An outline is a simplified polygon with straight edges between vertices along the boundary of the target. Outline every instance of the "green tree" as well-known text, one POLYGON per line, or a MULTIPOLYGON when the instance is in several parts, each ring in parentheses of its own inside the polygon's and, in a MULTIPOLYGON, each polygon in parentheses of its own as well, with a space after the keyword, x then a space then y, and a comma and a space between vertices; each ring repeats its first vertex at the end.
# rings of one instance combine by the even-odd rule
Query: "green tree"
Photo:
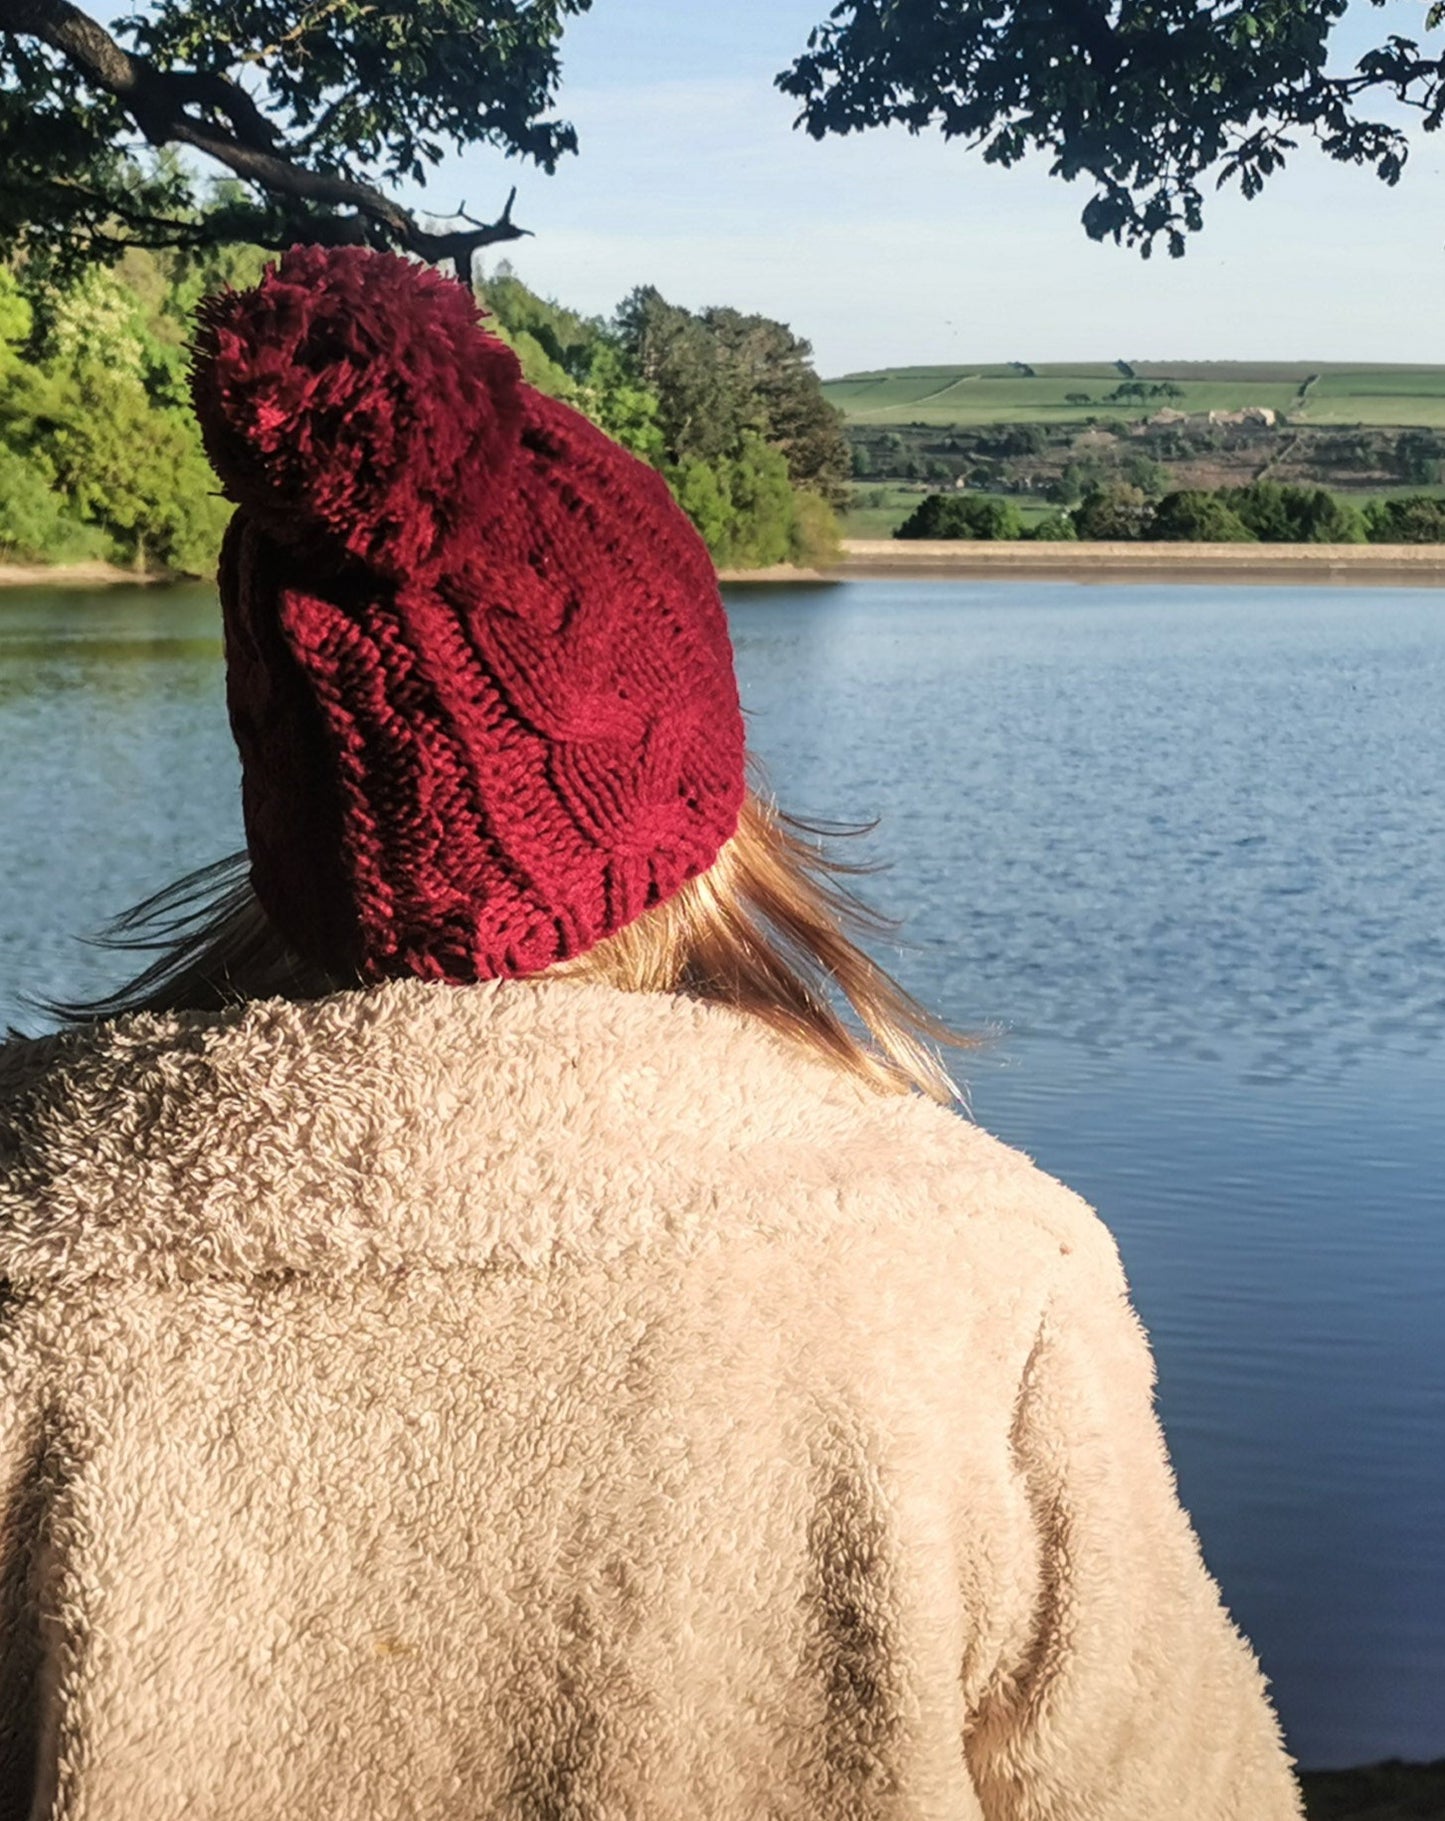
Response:
POLYGON ((60 561, 91 555, 200 573, 210 570, 229 508, 218 495, 185 394, 183 326, 171 306, 171 259, 133 250, 115 271, 86 267, 69 286, 42 285, 33 302, 24 289, 30 268, 0 287, 0 322, 16 339, 0 344, 0 546, 7 554, 60 561))
POLYGON ((1243 487, 1220 490, 1219 497, 1259 541, 1294 543, 1351 543, 1364 541, 1364 528, 1359 513, 1341 503, 1325 489, 1294 486, 1262 480, 1243 487))
POLYGON ((655 393, 642 384, 624 350, 610 340, 598 339, 579 362, 576 404, 616 441, 653 465, 659 465, 665 453, 658 418, 660 403, 655 393))
POLYGON ((1396 437, 1387 457, 1402 481, 1419 485, 1433 485, 1445 477, 1445 438, 1430 430, 1404 430, 1396 437))
POLYGON ((7 267, 0 265, 0 366, 15 358, 17 353, 29 340, 33 325, 33 309, 14 272, 7 267))
POLYGON ((1110 484, 1090 489, 1074 510, 1072 517, 1078 539, 1094 541, 1128 541, 1148 537, 1153 508, 1141 489, 1127 484, 1110 484))
POLYGON ((668 473, 669 483, 678 502, 691 520, 716 560, 723 561, 731 550, 736 520, 727 474, 694 456, 675 465, 668 473))
POLYGON ((0 255, 16 251, 64 275, 88 261, 110 262, 128 245, 206 248, 239 242, 279 249, 295 240, 370 243, 453 261, 464 275, 477 248, 518 237, 509 202, 495 222, 477 222, 459 211, 460 226, 442 233, 426 227, 385 192, 402 181, 420 184, 445 149, 485 145, 551 170, 577 144, 572 126, 553 117, 560 39, 567 20, 588 10, 591 0, 418 0, 382 9, 365 0, 228 0, 152 0, 107 27, 66 0, 0 0, 0 167, 6 172, 0 255), (193 152, 217 162, 233 179, 213 208, 193 152))
POLYGON ((659 424, 669 458, 675 462, 724 460, 739 449, 744 431, 762 429, 762 409, 747 396, 742 374, 723 358, 718 342, 702 319, 682 307, 669 304, 654 287, 639 287, 624 300, 616 316, 621 341, 643 380, 660 398, 659 424))
POLYGON ((1138 453, 1128 453, 1120 460, 1119 471, 1122 479, 1128 484, 1136 487, 1149 496, 1156 497, 1166 490, 1168 483, 1168 471, 1151 456, 1138 453))
POLYGON ((841 554, 841 536, 838 516, 820 495, 806 490, 795 490, 793 496, 793 522, 790 532, 789 560, 795 564, 808 567, 827 567, 837 563, 841 554))
POLYGON ((656 466, 665 459, 665 442, 658 421, 659 399, 642 381, 615 328, 597 319, 582 316, 532 292, 504 261, 493 275, 477 286, 478 298, 492 317, 491 326, 515 347, 526 381, 540 390, 574 404, 623 446, 656 466))
POLYGON ((220 496, 188 413, 154 406, 136 377, 86 362, 77 369, 65 395, 66 413, 45 438, 44 450, 55 469, 57 485, 78 517, 102 529, 111 543, 111 554, 140 568, 155 565, 199 574, 210 570, 231 508, 220 496))
POLYGON ((1371 503, 1365 510, 1366 537, 1370 543, 1445 543, 1445 499, 1429 496, 1410 496, 1371 503))
MULTIPOLYGON (((799 121, 813 137, 899 122, 915 133, 931 125, 981 151, 984 161, 1010 167, 1035 150, 1051 157, 1051 173, 1070 182, 1083 177, 1094 191, 1081 216, 1088 235, 1150 249, 1160 235, 1176 257, 1202 222, 1205 181, 1237 180, 1247 198, 1256 195, 1305 132, 1332 158, 1369 166, 1389 184, 1398 181, 1409 149, 1402 127, 1360 111, 1372 92, 1417 109, 1424 130, 1437 130, 1445 117, 1445 55, 1413 38, 1391 35, 1346 74, 1328 68, 1332 35, 1347 11, 1347 0, 1133 0, 1124 7, 1100 0, 1046 6, 1006 0, 840 0, 777 85, 801 103, 799 121)), ((1427 32, 1445 23, 1445 5, 1438 0, 1424 14, 1427 32)))
POLYGON ((1022 522, 1015 507, 1009 501, 961 494, 933 494, 926 497, 893 534, 897 539, 953 539, 998 540, 1016 539, 1022 536, 1022 522))
POLYGON ((837 543, 832 502, 847 503, 850 457, 840 415, 826 402, 810 362, 810 348, 784 325, 723 308, 694 313, 667 302, 654 287, 640 287, 626 298, 616 314, 617 345, 643 384, 656 398, 663 469, 719 562, 727 566, 755 566, 787 561, 794 546, 816 550, 837 543), (822 509, 801 503, 811 493, 822 509), (702 468, 712 472, 712 483, 701 480, 702 468))
POLYGON ((89 531, 66 515, 64 502, 55 486, 53 473, 32 454, 28 456, 4 444, 0 444, 0 556, 13 561, 49 561, 62 554, 72 560, 107 554, 106 540, 98 530, 89 531))
POLYGON ((811 363, 811 346, 780 322, 718 306, 696 314, 668 303, 654 287, 641 287, 624 300, 616 317, 622 345, 661 402, 660 424, 667 447, 678 461, 694 456, 714 461, 737 451, 743 433, 753 432, 784 452, 793 483, 817 491, 836 506, 845 504, 852 461, 842 415, 827 400, 811 363))
POLYGON ((1044 495, 1053 503, 1071 505, 1079 501, 1089 491, 1104 484, 1106 476, 1106 469, 1095 457, 1086 455, 1066 463, 1059 477, 1048 484, 1044 495))
POLYGON ((830 507, 819 495, 792 488, 783 451, 766 444, 755 432, 746 432, 737 455, 714 465, 692 457, 666 472, 675 496, 696 526, 720 567, 751 568, 782 564, 826 565, 836 559, 838 548, 837 521, 830 507))
POLYGON ((779 321, 726 308, 704 310, 700 320, 714 338, 720 361, 730 372, 738 391, 752 402, 752 424, 767 441, 784 452, 793 484, 815 490, 836 507, 846 503, 851 461, 843 414, 827 400, 812 362, 812 346, 779 321))
POLYGON ((726 466, 725 473, 733 511, 731 535, 722 553, 722 560, 730 566, 759 567, 788 562, 792 552, 795 523, 794 498, 783 451, 766 444, 758 434, 746 432, 740 452, 726 466))
POLYGON ((1167 494, 1156 507, 1149 535, 1153 539, 1202 542, 1234 542, 1257 541, 1256 535, 1214 491, 1182 490, 1167 494))
POLYGON ((1042 453, 1048 445, 1048 432, 1039 424, 1024 424, 991 426, 979 440, 979 448, 987 454, 1001 458, 1028 457, 1042 453))

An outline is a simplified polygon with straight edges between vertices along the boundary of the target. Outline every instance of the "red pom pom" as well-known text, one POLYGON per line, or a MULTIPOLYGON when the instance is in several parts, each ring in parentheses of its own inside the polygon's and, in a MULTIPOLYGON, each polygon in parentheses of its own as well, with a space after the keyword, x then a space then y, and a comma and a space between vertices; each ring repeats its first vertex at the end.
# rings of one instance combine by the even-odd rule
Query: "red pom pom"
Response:
POLYGON ((200 307, 191 384, 208 456, 233 500, 248 510, 271 536, 292 547, 324 539, 329 561, 343 551, 391 579, 411 578, 445 563, 454 537, 473 528, 516 450, 522 417, 519 365, 509 347, 483 329, 470 289, 423 266, 371 249, 295 246, 250 290, 210 296, 200 307))

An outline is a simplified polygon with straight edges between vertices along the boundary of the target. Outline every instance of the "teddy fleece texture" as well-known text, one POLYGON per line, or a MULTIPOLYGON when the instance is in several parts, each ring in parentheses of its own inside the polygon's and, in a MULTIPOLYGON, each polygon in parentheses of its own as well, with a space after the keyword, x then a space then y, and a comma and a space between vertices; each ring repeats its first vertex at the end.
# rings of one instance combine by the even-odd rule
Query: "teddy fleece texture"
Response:
POLYGON ((451 986, 411 980, 299 1005, 267 1000, 220 1014, 142 1015, 0 1051, 0 1817, 95 1821, 631 1821, 1162 1821, 1284 1821, 1301 1810, 1256 1662, 1224 1613, 1177 1497, 1152 1405, 1152 1366, 1108 1233, 1078 1198, 979 1129, 917 1098, 879 1096, 736 1012, 562 980, 451 986))

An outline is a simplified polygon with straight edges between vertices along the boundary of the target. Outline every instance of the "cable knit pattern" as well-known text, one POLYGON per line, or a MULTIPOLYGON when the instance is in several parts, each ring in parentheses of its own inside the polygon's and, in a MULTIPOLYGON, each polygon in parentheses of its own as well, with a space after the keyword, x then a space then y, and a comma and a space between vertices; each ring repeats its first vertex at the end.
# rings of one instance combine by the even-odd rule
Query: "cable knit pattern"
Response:
POLYGON ((459 983, 530 974, 586 950, 706 869, 735 828, 744 790, 744 737, 726 622, 709 555, 661 478, 573 411, 523 384, 512 352, 483 328, 468 290, 404 259, 367 250, 293 247, 253 290, 210 298, 200 308, 193 390, 208 452, 238 511, 227 537, 220 569, 230 718, 243 764, 243 810, 256 890, 272 921, 306 957, 350 960, 368 980, 407 975, 459 983))
POLYGON ((560 980, 452 988, 407 980, 302 1006, 269 1001, 214 1015, 141 1016, 0 1051, 0 1055, 0 1821, 538 1821, 1299 1821, 1298 1798, 1256 1665, 1222 1609, 1177 1496, 1152 1406, 1152 1365, 1107 1231, 1077 1197, 979 1129, 918 1098, 880 1096, 731 1010, 560 980))

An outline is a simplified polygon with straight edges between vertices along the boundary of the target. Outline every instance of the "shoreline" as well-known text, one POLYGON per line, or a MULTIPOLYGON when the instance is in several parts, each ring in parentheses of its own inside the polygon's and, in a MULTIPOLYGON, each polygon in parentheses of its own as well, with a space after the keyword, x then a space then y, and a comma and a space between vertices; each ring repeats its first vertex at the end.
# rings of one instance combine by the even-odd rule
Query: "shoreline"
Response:
POLYGON ((1445 587, 1445 545, 1354 545, 1077 542, 846 540, 843 565, 832 573, 840 579, 1006 579, 1093 582, 1193 582, 1375 584, 1445 587))
MULTIPOLYGON (((1361 585, 1445 587, 1445 545, 1273 545, 1172 543, 985 541, 844 540, 841 562, 827 569, 775 565, 757 570, 720 569, 718 581, 725 586, 821 586, 860 580, 1004 580, 1100 583, 1199 583, 1361 585)), ((131 570, 102 561, 68 564, 0 564, 0 591, 8 587, 165 587, 205 581, 201 577, 131 570)))
POLYGON ((1324 1771, 1296 1771, 1303 1790, 1308 1821, 1427 1821, 1445 1816, 1445 1759, 1427 1763, 1411 1763, 1389 1760, 1366 1766, 1324 1771))
POLYGON ((161 586, 196 580, 197 578, 160 572, 138 571, 101 561, 87 561, 69 564, 24 564, 0 562, 0 588, 58 586, 85 587, 126 585, 133 586, 161 586))

